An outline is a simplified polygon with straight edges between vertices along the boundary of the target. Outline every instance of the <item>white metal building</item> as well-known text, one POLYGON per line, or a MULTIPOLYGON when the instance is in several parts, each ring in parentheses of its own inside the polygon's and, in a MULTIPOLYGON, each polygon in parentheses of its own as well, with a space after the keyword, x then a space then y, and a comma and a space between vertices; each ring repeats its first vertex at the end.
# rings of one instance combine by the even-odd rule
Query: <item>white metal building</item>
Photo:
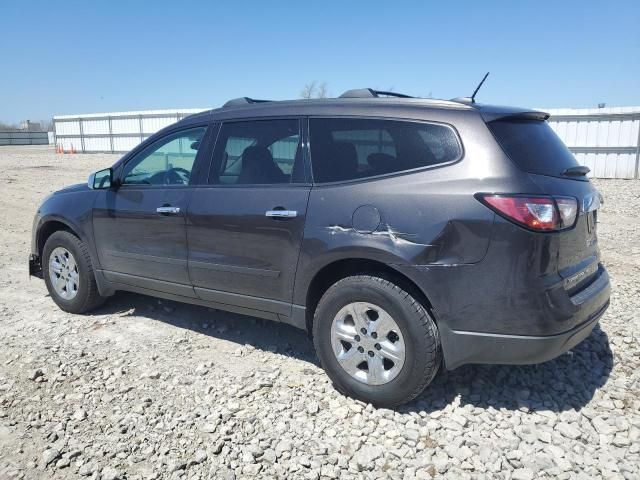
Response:
MULTIPOLYGON (((590 176, 601 178, 640 178, 640 107, 614 107, 612 108, 578 109, 541 109, 552 114, 550 124, 575 155, 579 163, 588 166, 591 170, 590 176)), ((159 110, 54 116, 55 142, 69 152, 72 148, 78 152, 126 152, 157 131, 189 115, 207 109, 181 109, 177 110, 159 110)))

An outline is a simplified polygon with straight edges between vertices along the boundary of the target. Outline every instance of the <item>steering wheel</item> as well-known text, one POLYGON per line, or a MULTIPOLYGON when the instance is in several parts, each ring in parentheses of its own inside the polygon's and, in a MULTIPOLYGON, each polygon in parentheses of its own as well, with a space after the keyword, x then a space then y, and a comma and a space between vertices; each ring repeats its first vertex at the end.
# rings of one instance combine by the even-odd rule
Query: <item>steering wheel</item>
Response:
POLYGON ((169 185, 174 184, 188 184, 190 176, 190 172, 183 168, 179 167, 175 167, 168 170, 165 174, 165 184, 169 185))

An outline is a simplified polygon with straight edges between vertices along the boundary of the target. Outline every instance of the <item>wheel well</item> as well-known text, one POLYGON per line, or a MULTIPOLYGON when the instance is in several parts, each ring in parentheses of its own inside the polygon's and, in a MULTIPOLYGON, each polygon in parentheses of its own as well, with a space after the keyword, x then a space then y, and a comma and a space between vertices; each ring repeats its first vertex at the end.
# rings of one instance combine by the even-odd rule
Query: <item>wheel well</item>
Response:
POLYGON ((315 276, 311 282, 307 291, 306 306, 306 322, 307 332, 311 335, 313 324, 313 319, 316 307, 323 295, 331 285, 346 277, 361 274, 371 274, 381 276, 391 281, 409 293, 431 312, 431 304, 424 293, 411 279, 384 263, 367 259, 346 259, 334 262, 323 267, 315 276))
POLYGON ((77 236, 76 232, 73 231, 69 226, 64 223, 57 221, 52 220, 45 223, 40 229, 38 236, 38 240, 37 245, 39 258, 42 259, 42 257, 44 246, 48 238, 54 233, 58 231, 66 231, 73 234, 77 236))

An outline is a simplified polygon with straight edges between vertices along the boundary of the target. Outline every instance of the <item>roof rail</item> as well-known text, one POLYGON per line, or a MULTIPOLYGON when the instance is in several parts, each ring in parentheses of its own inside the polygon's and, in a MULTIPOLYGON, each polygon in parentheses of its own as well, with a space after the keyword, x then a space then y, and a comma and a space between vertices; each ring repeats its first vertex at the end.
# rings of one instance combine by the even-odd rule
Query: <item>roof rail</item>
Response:
POLYGON ((376 90, 369 88, 365 88, 363 89, 355 89, 349 90, 343 93, 339 98, 377 98, 383 96, 389 97, 406 98, 414 98, 412 96, 400 93, 387 91, 376 90))
POLYGON ((260 103, 270 102, 270 100, 255 99, 247 97, 240 97, 238 98, 232 99, 226 102, 223 106, 223 108, 227 107, 245 105, 251 104, 260 103))

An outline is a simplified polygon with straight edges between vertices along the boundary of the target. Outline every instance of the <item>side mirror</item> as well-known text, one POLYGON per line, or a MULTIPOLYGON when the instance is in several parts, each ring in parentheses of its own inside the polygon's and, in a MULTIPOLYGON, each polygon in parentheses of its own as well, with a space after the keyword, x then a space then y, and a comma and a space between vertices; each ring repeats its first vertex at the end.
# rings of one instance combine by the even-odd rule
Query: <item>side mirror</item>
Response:
POLYGON ((93 173, 89 176, 88 181, 88 187, 91 189, 106 189, 110 188, 113 184, 113 172, 111 168, 107 168, 93 173))

